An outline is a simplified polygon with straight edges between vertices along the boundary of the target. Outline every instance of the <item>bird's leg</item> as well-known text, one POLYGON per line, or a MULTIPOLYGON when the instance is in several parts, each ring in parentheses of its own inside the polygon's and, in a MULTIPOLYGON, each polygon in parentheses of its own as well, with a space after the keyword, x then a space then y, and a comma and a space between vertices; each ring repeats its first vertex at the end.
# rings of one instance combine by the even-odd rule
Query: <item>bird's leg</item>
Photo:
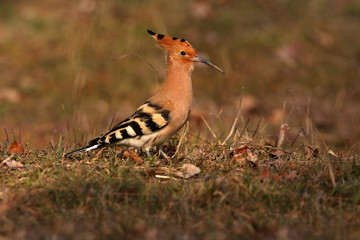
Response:
POLYGON ((159 149, 159 153, 165 158, 168 159, 172 159, 164 153, 161 149, 159 149))
POLYGON ((160 156, 160 155, 167 159, 172 159, 170 157, 166 155, 166 154, 163 150, 163 144, 161 147, 158 147, 159 158, 160 156))
POLYGON ((152 147, 146 147, 145 150, 148 158, 149 157, 151 156, 150 153, 150 148, 152 147))

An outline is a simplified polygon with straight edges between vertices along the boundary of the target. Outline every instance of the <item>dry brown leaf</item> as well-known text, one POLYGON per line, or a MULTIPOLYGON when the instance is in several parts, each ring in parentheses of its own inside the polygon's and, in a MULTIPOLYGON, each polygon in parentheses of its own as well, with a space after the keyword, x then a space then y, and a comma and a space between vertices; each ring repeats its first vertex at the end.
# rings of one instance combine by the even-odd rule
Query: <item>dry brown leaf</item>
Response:
POLYGON ((250 150, 247 150, 247 154, 248 154, 247 160, 248 160, 255 163, 256 161, 257 163, 258 157, 257 152, 254 152, 250 150))
POLYGON ((132 151, 124 151, 123 155, 125 158, 129 158, 133 159, 134 162, 137 163, 144 161, 134 152, 132 151))
POLYGON ((8 167, 13 168, 21 168, 25 166, 21 163, 13 160, 8 160, 10 161, 6 161, 5 163, 8 167))
POLYGON ((20 154, 24 153, 24 151, 23 147, 21 143, 17 141, 13 141, 9 148, 8 147, 7 154, 20 154))
POLYGON ((176 172, 175 175, 179 177, 187 179, 201 172, 200 168, 199 168, 192 164, 184 164, 182 167, 182 171, 180 172, 176 172))
POLYGON ((281 150, 276 150, 276 151, 271 153, 271 156, 275 158, 277 158, 281 156, 285 155, 285 152, 281 150))
POLYGON ((261 173, 260 175, 260 179, 263 180, 264 180, 268 179, 272 177, 272 173, 266 168, 264 168, 261 173))
POLYGON ((235 149, 236 154, 240 154, 247 153, 247 149, 249 149, 248 145, 246 144, 239 147, 240 148, 235 149))

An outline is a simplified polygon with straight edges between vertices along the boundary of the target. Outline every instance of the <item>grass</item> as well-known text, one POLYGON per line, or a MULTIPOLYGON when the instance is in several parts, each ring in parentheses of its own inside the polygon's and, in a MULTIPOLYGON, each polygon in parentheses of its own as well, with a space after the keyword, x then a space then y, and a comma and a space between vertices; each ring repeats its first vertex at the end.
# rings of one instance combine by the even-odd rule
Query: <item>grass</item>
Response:
MULTIPOLYGON (((64 160, 62 149, 53 149, 31 150, 15 157, 16 160, 25 164, 25 168, 11 169, 5 165, 1 167, 1 234, 10 238, 18 237, 29 238, 111 239, 115 238, 136 239, 175 239, 179 238, 200 239, 231 239, 235 238, 250 239, 285 239, 291 237, 298 239, 317 239, 321 238, 334 239, 356 239, 359 235, 358 227, 360 170, 359 157, 341 155, 337 157, 320 152, 316 154, 306 146, 277 154, 274 147, 249 142, 244 146, 241 141, 231 147, 202 145, 192 146, 188 141, 179 156, 171 161, 154 157, 135 163, 133 159, 124 158, 113 150, 103 152, 100 158, 91 153, 74 160, 64 160), (188 180, 178 178, 160 179, 155 177, 155 173, 171 176, 171 171, 180 168, 183 163, 191 163, 202 169, 199 175, 188 180)), ((1 154, 5 154, 6 143, 1 154)))
MULTIPOLYGON (((357 0, 333 1, 180 1, 60 1, 56 0, 12 1, 0 1, 0 119, 2 130, 0 134, 0 236, 7 239, 229 239, 359 239, 359 169, 360 109, 358 105, 359 89, 359 52, 360 5, 357 0), (152 94, 166 73, 163 54, 146 32, 147 27, 157 32, 186 38, 197 49, 199 54, 225 70, 224 76, 198 64, 193 74, 194 101, 189 130, 177 156, 170 161, 156 157, 129 160, 117 150, 110 150, 97 157, 94 153, 71 160, 63 159, 64 152, 84 144, 108 128, 113 117, 115 122, 126 117, 152 94), (7 149, 14 139, 24 144, 25 152, 10 158, 26 167, 11 168, 4 162, 9 156, 7 149), (186 180, 174 177, 174 171, 179 171, 184 163, 194 164, 202 170, 200 174, 186 180), (281 124, 290 126, 280 147, 276 148, 281 124), (227 137, 237 115, 234 134, 224 145, 219 144, 227 137), (170 179, 159 179, 154 175, 166 175, 170 179)), ((166 143, 166 150, 171 156, 178 140, 166 143)))

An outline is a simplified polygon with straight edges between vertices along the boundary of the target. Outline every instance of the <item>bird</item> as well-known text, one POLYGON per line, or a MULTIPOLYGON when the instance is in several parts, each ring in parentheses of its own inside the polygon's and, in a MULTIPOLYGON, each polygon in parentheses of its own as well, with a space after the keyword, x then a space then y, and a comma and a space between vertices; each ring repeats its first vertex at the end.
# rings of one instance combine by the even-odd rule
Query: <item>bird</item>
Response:
POLYGON ((224 71, 204 58, 199 56, 196 51, 188 41, 183 38, 171 37, 148 30, 147 31, 151 37, 155 39, 158 46, 167 52, 167 71, 162 85, 157 92, 140 106, 131 116, 120 122, 100 136, 88 142, 86 146, 67 153, 63 157, 69 157, 76 154, 106 147, 123 146, 139 148, 143 148, 148 154, 151 147, 161 145, 183 127, 187 120, 190 113, 193 96, 191 75, 194 69, 194 63, 199 62, 212 67, 224 74, 224 71))

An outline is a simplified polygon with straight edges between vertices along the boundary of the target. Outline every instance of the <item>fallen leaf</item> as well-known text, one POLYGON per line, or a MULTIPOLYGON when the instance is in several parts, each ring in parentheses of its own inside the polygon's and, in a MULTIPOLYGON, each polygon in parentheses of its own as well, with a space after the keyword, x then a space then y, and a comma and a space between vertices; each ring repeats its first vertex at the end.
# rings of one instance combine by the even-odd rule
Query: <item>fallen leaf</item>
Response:
POLYGON ((264 168, 261 173, 260 175, 260 179, 263 180, 265 180, 272 177, 272 173, 266 168, 264 168))
POLYGON ((25 166, 21 163, 13 160, 8 160, 10 161, 6 161, 5 163, 8 167, 13 168, 21 168, 25 166))
POLYGON ((142 162, 142 160, 135 152, 131 151, 124 151, 123 155, 125 158, 129 158, 130 160, 130 158, 136 163, 142 162))
POLYGON ((257 151, 253 151, 255 152, 248 150, 247 153, 248 155, 247 160, 251 161, 252 162, 257 162, 258 158, 257 151))
POLYGON ((270 156, 274 158, 279 158, 281 156, 285 155, 284 151, 280 150, 276 150, 275 152, 270 153, 270 156))
POLYGON ((16 141, 13 141, 9 148, 8 147, 7 154, 20 154, 24 153, 24 151, 23 147, 20 142, 16 141))
POLYGON ((235 149, 235 152, 238 154, 246 153, 249 148, 247 144, 240 146, 239 148, 235 149))
POLYGON ((180 172, 176 172, 175 175, 179 177, 187 179, 201 172, 200 168, 199 168, 192 164, 184 164, 182 167, 182 171, 180 172))

